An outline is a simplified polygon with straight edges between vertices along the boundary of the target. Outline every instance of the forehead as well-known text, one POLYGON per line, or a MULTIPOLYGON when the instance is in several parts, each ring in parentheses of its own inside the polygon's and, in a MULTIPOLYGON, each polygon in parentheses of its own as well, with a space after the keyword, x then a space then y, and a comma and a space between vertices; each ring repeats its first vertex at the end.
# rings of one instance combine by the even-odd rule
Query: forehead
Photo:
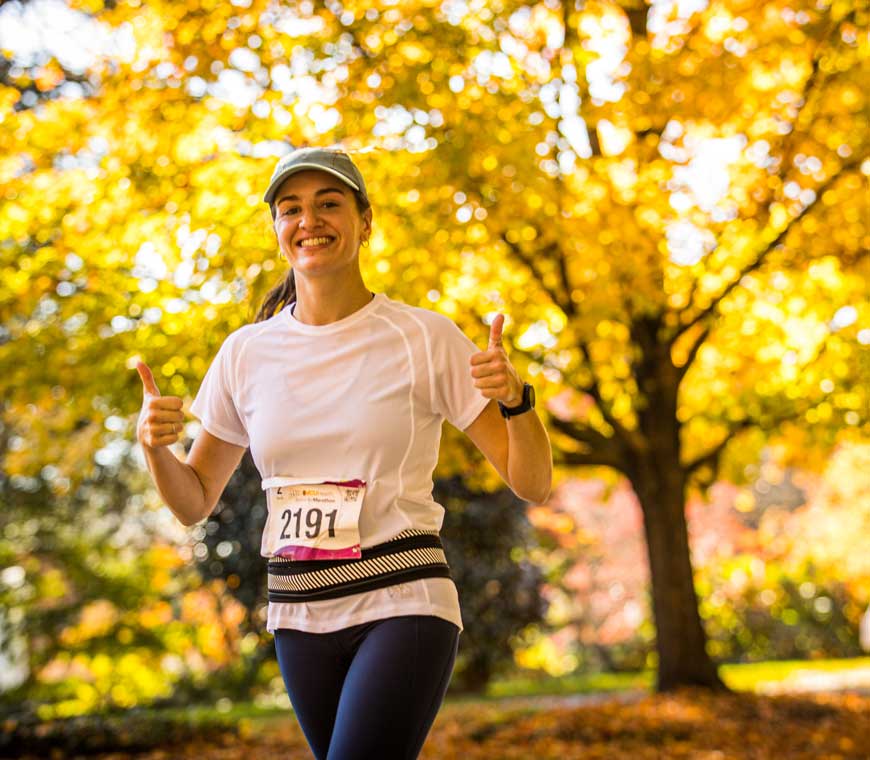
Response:
POLYGON ((315 169, 307 169, 295 173, 286 178, 279 186, 275 194, 276 201, 287 195, 296 195, 301 196, 315 193, 319 190, 333 188, 340 191, 344 194, 351 192, 350 188, 333 175, 327 172, 315 169))

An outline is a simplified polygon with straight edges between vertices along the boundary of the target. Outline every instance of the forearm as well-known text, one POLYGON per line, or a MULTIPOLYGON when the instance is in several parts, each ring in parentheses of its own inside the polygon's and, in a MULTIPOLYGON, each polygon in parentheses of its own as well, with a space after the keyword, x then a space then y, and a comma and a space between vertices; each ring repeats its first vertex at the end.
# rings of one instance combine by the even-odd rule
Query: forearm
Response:
POLYGON ((147 465, 160 497, 181 523, 188 526, 192 525, 205 517, 205 494, 201 483, 192 467, 180 461, 167 446, 150 447, 143 445, 143 451, 147 465))
POLYGON ((506 422, 508 431, 508 474, 511 486, 516 494, 527 501, 540 503, 546 501, 551 491, 553 462, 550 443, 545 427, 533 408, 527 412, 507 418, 506 422))

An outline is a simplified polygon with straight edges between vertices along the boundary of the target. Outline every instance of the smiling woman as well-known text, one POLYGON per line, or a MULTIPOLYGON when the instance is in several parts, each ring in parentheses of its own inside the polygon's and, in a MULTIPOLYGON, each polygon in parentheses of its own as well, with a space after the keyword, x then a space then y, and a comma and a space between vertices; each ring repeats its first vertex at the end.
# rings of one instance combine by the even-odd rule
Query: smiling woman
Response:
POLYGON ((328 172, 314 169, 304 169, 274 181, 274 227, 280 249, 295 273, 297 300, 293 315, 301 321, 313 324, 325 324, 343 318, 369 301, 372 296, 363 283, 358 260, 359 246, 370 236, 372 212, 370 206, 360 213, 359 204, 354 204, 350 188, 342 190, 328 172))
POLYGON ((268 294, 255 319, 260 321, 273 315, 279 306, 297 302, 292 311, 294 317, 312 324, 327 324, 351 313, 373 297, 362 281, 358 259, 359 247, 367 245, 371 232, 372 212, 362 174, 345 153, 317 149, 299 149, 279 160, 263 199, 269 205, 280 250, 291 266, 284 280, 268 294))
MULTIPOLYGON (((347 196, 351 194, 333 186, 323 187, 325 173, 314 170, 307 170, 283 180, 275 205, 275 228, 281 249, 297 273, 308 273, 305 260, 299 260, 298 255, 302 249, 307 253, 323 251, 336 243, 355 253, 361 243, 358 232, 354 228, 354 215, 347 212, 352 203, 347 196)), ((369 208, 367 215, 372 216, 369 208)))
POLYGON ((547 434, 534 411, 534 393, 511 366, 501 344, 502 314, 493 321, 488 348, 481 352, 448 317, 370 292, 362 279, 358 254, 372 232, 372 212, 362 175, 346 153, 304 147, 279 160, 263 199, 270 207, 278 248, 291 267, 282 283, 268 295, 254 322, 231 333, 220 347, 190 408, 203 424, 184 465, 156 446, 172 443, 180 416, 180 400, 161 396, 142 368, 159 440, 142 439, 147 461, 166 503, 188 525, 210 514, 248 445, 266 493, 267 515, 260 549, 268 568, 268 630, 274 634, 280 668, 296 715, 317 758, 416 758, 441 704, 454 666, 462 623, 458 595, 439 536, 445 509, 433 499, 433 476, 444 419, 467 434, 520 497, 545 501, 550 487, 552 460, 547 434))

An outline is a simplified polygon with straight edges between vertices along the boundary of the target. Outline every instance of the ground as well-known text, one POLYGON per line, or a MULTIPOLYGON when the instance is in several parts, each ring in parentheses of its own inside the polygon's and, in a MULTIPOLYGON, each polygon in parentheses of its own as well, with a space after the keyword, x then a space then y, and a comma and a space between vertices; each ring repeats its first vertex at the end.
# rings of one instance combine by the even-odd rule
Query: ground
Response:
MULTIPOLYGON (((870 694, 861 689, 770 695, 739 693, 715 695, 703 690, 687 689, 660 696, 641 691, 599 696, 514 698, 494 701, 453 702, 443 705, 420 756, 421 760, 551 760, 684 758, 688 760, 867 760, 870 756, 870 694)), ((244 722, 240 735, 154 750, 135 756, 140 760, 243 760, 260 757, 308 760, 312 757, 291 713, 285 718, 244 722)), ((95 756, 101 760, 120 760, 131 755, 114 753, 95 756)))

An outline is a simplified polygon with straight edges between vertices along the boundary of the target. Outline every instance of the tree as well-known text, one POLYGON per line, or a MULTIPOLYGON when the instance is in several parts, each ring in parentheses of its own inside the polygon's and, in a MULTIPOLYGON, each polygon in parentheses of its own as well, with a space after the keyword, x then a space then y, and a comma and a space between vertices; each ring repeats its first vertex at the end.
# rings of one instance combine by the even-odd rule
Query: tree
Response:
POLYGON ((233 3, 76 4, 131 41, 119 54, 102 54, 64 90, 65 67, 54 58, 5 64, 1 101, 9 106, 0 136, 6 202, 0 211, 5 422, 31 453, 16 460, 23 475, 51 462, 70 481, 87 471, 93 448, 132 431, 131 401, 139 390, 130 355, 144 350, 172 393, 191 395, 224 334, 243 323, 279 273, 259 193, 271 170, 271 157, 291 145, 340 143, 355 150, 375 205, 375 235, 364 268, 371 288, 445 312, 481 341, 496 309, 509 313, 505 334, 523 371, 535 379, 542 409, 550 405, 558 461, 565 471, 593 467, 629 479, 642 506, 651 574, 661 690, 692 683, 721 688, 700 621, 684 515, 687 492, 704 489, 718 476, 738 477, 768 439, 779 436, 793 455, 818 464, 838 437, 868 432, 866 290, 868 136, 866 2, 786 0, 749 6, 726 0, 700 5, 639 2, 500 2, 465 4, 331 2, 284 7, 259 0, 233 3))

